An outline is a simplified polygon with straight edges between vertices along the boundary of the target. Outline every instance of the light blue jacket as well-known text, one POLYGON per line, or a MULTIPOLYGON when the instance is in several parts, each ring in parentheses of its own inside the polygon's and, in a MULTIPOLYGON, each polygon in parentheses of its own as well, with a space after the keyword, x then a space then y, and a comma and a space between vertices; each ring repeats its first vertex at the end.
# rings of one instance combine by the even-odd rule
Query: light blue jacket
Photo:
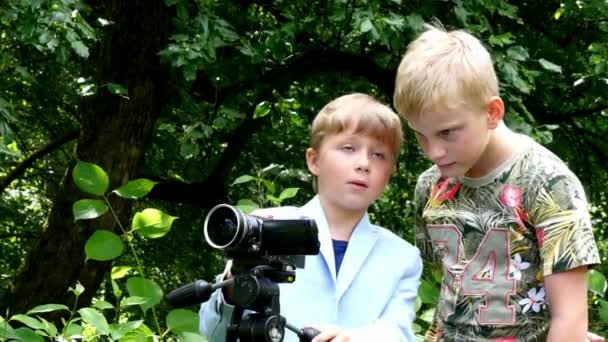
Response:
MULTIPOLYGON (((366 213, 354 230, 348 245, 339 273, 336 277, 333 247, 325 216, 317 195, 302 208, 286 207, 272 209, 273 219, 308 217, 315 219, 319 231, 320 251, 318 255, 306 256, 305 269, 297 269, 295 282, 290 284, 280 284, 280 311, 289 323, 297 327, 335 325, 349 329, 357 328, 356 341, 414 341, 412 323, 415 315, 414 305, 422 269, 422 263, 418 249, 388 230, 370 223, 366 213), (280 218, 280 212, 289 213, 280 218)), ((224 342, 227 327, 234 307, 224 302, 221 290, 217 290, 208 301, 202 304, 200 311, 200 331, 213 342, 224 342)), ((300 341, 294 333, 286 329, 284 341, 292 342, 300 341)))

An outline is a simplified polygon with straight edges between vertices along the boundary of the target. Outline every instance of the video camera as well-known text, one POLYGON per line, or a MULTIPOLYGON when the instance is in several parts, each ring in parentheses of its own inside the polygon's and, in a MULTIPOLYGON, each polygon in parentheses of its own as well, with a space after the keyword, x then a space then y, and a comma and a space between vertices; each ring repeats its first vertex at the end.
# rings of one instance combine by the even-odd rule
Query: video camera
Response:
POLYGON ((316 222, 309 218, 281 220, 265 219, 245 214, 237 208, 226 204, 220 204, 210 210, 204 221, 204 235, 207 242, 212 247, 223 250, 226 256, 234 261, 231 270, 234 277, 214 284, 199 280, 172 291, 166 298, 173 307, 180 307, 206 302, 215 290, 229 285, 234 286, 234 309, 225 341, 257 342, 283 342, 285 327, 293 331, 300 337, 300 341, 309 341, 319 332, 311 328, 299 329, 288 324, 284 317, 280 316, 279 290, 278 283, 290 283, 295 281, 295 269, 304 267, 305 255, 317 255, 320 247, 316 222), (247 315, 243 315, 245 309, 255 311, 247 315))

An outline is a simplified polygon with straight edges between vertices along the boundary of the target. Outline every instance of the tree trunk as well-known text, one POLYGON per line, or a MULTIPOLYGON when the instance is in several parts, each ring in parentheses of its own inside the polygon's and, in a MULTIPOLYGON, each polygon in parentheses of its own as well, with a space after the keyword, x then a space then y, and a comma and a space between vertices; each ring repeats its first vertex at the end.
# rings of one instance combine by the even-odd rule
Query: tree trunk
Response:
MULTIPOLYGON (((82 102, 82 122, 75 158, 100 165, 110 176, 110 191, 136 176, 141 165, 166 95, 169 78, 167 66, 160 63, 157 53, 167 45, 170 28, 171 13, 162 0, 112 0, 93 3, 94 7, 102 8, 103 17, 114 23, 107 27, 101 40, 98 52, 88 63, 95 70, 98 89, 97 94, 82 102), (121 84, 128 89, 128 99, 109 93, 106 86, 108 82, 121 84)), ((95 220, 73 223, 72 202, 84 197, 72 183, 71 168, 66 171, 59 193, 53 201, 44 232, 16 277, 7 299, 3 304, 9 306, 11 315, 41 304, 52 303, 73 304, 73 295, 67 290, 79 281, 86 289, 79 299, 79 306, 87 305, 95 294, 110 266, 109 262, 85 261, 84 244, 95 229, 108 229, 120 234, 118 226, 109 214, 95 220)), ((110 201, 122 223, 129 224, 131 204, 111 194, 110 201)))

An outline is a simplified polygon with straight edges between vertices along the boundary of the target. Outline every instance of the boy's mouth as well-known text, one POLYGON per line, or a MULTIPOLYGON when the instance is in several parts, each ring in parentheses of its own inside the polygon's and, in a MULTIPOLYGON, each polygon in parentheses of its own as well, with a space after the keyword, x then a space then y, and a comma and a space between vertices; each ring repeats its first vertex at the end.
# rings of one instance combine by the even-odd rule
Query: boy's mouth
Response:
POLYGON ((366 182, 362 181, 354 180, 356 181, 349 181, 348 184, 354 185, 354 186, 363 188, 367 188, 368 186, 366 182))

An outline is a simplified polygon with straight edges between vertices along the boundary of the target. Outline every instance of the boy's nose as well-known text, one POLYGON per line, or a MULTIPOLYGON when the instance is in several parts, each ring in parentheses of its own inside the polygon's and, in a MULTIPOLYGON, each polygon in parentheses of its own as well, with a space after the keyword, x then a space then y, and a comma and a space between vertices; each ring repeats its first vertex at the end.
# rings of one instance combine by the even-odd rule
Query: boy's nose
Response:
POLYGON ((429 159, 435 162, 436 161, 441 160, 441 158, 445 157, 446 153, 446 149, 440 144, 434 143, 436 144, 429 143, 427 146, 426 152, 428 156, 429 159))
POLYGON ((368 154, 361 153, 357 159, 357 165, 356 163, 357 170, 360 170, 365 172, 369 172, 369 164, 370 166, 369 156, 366 155, 368 154))

